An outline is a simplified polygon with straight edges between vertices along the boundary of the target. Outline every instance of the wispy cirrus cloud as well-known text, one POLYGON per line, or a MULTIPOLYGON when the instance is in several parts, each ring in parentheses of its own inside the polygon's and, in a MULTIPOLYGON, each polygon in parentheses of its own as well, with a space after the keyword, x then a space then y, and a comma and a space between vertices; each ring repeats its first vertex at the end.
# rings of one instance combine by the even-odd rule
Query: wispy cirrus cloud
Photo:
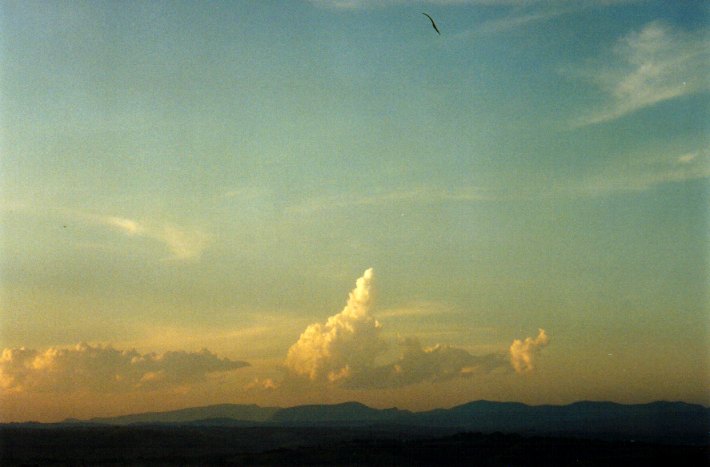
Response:
POLYGON ((447 202, 465 202, 488 201, 496 199, 495 195, 475 187, 462 187, 454 189, 447 189, 432 187, 420 187, 407 190, 392 191, 369 194, 344 194, 314 198, 292 205, 285 210, 289 213, 298 214, 309 214, 328 210, 367 206, 384 206, 411 203, 419 204, 447 202))
POLYGON ((519 28, 535 23, 546 21, 566 13, 570 9, 547 8, 543 10, 537 9, 530 11, 526 11, 515 10, 500 18, 487 21, 477 28, 466 33, 468 35, 483 35, 499 33, 519 28))
POLYGON ((706 78, 708 60, 710 59, 710 41, 706 30, 692 31, 684 31, 657 21, 648 24, 639 31, 635 31, 618 40, 609 54, 600 58, 600 62, 582 74, 585 78, 596 84, 603 92, 607 101, 600 109, 588 114, 574 124, 579 127, 611 121, 641 109, 652 106, 658 103, 710 89, 710 80, 706 78))
POLYGON ((142 354, 134 350, 119 350, 109 346, 94 346, 84 343, 68 348, 51 348, 44 350, 22 348, 5 348, 0 355, 0 388, 12 392, 120 392, 164 389, 181 385, 188 385, 201 382, 210 374, 235 370, 250 365, 246 362, 221 358, 206 349, 197 352, 171 351, 160 354, 152 353, 142 354))
POLYGON ((107 225, 111 226, 123 231, 129 235, 136 235, 141 233, 145 230, 135 221, 130 219, 111 216, 109 216, 104 219, 104 221, 107 225))
MULTIPOLYGON (((488 6, 497 7, 503 6, 516 7, 527 7, 539 5, 548 6, 550 5, 570 3, 564 0, 306 0, 312 4, 319 7, 338 9, 361 9, 382 8, 396 6, 428 6, 437 7, 468 5, 488 6)), ((615 4, 635 2, 640 0, 579 0, 575 3, 581 6, 599 5, 604 6, 615 4)))
POLYGON ((168 224, 158 226, 148 225, 132 219, 114 216, 105 216, 96 218, 98 222, 116 229, 130 236, 143 237, 159 241, 167 247, 172 255, 167 259, 180 260, 194 260, 198 259, 209 244, 210 240, 210 236, 199 230, 192 230, 181 228, 168 224))
POLYGON ((631 192, 638 192, 650 189, 656 186, 668 183, 676 183, 710 178, 710 147, 696 150, 673 153, 669 152, 658 155, 644 153, 632 156, 621 157, 610 164, 597 173, 587 175, 581 180, 571 181, 569 186, 561 187, 560 191, 564 193, 571 193, 587 196, 597 196, 610 193, 631 192))
MULTIPOLYGON (((213 237, 202 228, 188 227, 153 220, 149 221, 138 220, 126 217, 110 215, 101 215, 80 210, 49 206, 41 209, 19 202, 0 204, 0 211, 12 213, 12 212, 57 219, 65 224, 78 224, 84 226, 98 226, 107 227, 135 239, 148 239, 163 245, 170 254, 164 260, 177 261, 194 261, 200 259, 201 255, 212 243, 213 237)), ((83 243, 95 249, 109 250, 108 245, 96 243, 83 243)))
POLYGON ((431 316, 449 314, 457 313, 454 307, 441 303, 425 301, 415 301, 400 307, 386 309, 379 312, 378 315, 381 318, 399 318, 414 317, 431 316))

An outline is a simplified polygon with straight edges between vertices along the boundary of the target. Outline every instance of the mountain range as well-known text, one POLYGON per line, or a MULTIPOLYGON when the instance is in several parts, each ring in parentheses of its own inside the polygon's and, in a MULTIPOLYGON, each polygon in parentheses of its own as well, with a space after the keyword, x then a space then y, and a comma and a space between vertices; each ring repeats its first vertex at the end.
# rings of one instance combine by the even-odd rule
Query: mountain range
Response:
POLYGON ((140 425, 151 424, 166 424, 212 426, 333 427, 398 427, 416 429, 424 428, 489 433, 495 432, 540 435, 568 435, 584 437, 648 440, 673 442, 708 443, 710 428, 710 408, 682 402, 656 402, 645 404, 628 405, 609 402, 578 402, 567 405, 544 405, 534 406, 512 402, 494 402, 480 400, 446 409, 417 412, 395 408, 377 409, 355 402, 327 405, 304 405, 286 408, 231 404, 197 407, 165 412, 152 412, 86 420, 65 420, 65 424, 140 425))

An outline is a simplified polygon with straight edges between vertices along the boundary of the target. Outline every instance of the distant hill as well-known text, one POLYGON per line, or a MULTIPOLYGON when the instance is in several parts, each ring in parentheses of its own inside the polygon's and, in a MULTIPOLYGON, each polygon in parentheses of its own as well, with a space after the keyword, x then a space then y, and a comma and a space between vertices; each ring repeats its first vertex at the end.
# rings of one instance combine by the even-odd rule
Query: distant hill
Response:
POLYGON ((68 420, 64 423, 125 425, 138 424, 173 424, 209 426, 279 426, 283 427, 374 426, 424 427, 488 433, 496 432, 535 435, 570 435, 588 438, 666 441, 670 443, 707 443, 710 430, 710 408, 681 402, 656 402, 647 404, 627 405, 608 402, 581 402, 560 406, 549 405, 531 406, 520 403, 507 402, 473 401, 453 408, 416 412, 394 408, 376 409, 357 402, 327 405, 305 405, 285 408, 227 404, 183 409, 174 411, 144 413, 116 417, 96 418, 86 421, 68 420))
POLYGON ((519 403, 475 401, 446 410, 437 410, 417 414, 417 421, 431 426, 448 427, 455 426, 474 431, 489 432, 497 431, 511 433, 553 435, 572 435, 585 437, 606 438, 651 439, 655 441, 666 440, 670 442, 684 441, 697 442, 707 442, 710 429, 710 409, 701 406, 679 402, 656 402, 647 404, 627 405, 608 402, 579 402, 562 406, 545 405, 531 406, 519 403))
POLYGON ((316 424, 330 423, 335 424, 349 424, 367 422, 373 422, 382 423, 386 422, 397 423, 412 421, 412 412, 395 408, 387 409, 374 409, 358 402, 348 402, 334 405, 304 405, 281 409, 275 412, 269 422, 287 425, 316 424))
POLYGON ((92 418, 89 422, 105 424, 118 425, 157 423, 179 423, 201 421, 212 419, 228 419, 246 422, 267 422, 279 408, 275 407, 261 407, 257 405, 222 404, 202 407, 188 408, 164 412, 150 412, 114 417, 92 418))

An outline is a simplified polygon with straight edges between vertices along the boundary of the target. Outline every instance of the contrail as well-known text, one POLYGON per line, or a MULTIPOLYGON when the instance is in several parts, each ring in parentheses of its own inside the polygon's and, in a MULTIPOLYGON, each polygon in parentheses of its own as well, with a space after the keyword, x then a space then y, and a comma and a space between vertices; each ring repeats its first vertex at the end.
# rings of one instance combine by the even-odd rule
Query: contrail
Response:
POLYGON ((436 24, 433 19, 430 15, 426 13, 421 13, 424 15, 430 20, 433 27, 436 32, 440 35, 440 32, 436 24))

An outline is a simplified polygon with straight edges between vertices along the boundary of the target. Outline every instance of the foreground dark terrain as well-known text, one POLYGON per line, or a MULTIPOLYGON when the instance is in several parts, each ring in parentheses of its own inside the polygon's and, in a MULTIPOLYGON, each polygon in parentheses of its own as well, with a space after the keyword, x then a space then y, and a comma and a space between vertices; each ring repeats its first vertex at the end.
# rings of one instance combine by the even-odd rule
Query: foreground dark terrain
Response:
POLYGON ((86 420, 67 420, 61 423, 47 424, 29 422, 0 425, 0 465, 275 465, 298 464, 343 465, 710 465, 710 408, 678 402, 660 402, 638 405, 624 405, 605 402, 580 402, 564 406, 529 406, 519 403, 475 401, 448 409, 414 412, 395 408, 375 409, 356 402, 328 405, 308 405, 285 408, 227 404, 86 420))
POLYGON ((400 427, 341 428, 292 427, 146 426, 47 426, 7 425, 0 428, 1 451, 0 464, 7 465, 257 465, 313 464, 322 465, 481 465, 486 466, 509 465, 709 465, 709 450, 707 445, 667 445, 655 443, 624 441, 608 441, 574 438, 471 433, 425 435, 423 430, 400 427))

